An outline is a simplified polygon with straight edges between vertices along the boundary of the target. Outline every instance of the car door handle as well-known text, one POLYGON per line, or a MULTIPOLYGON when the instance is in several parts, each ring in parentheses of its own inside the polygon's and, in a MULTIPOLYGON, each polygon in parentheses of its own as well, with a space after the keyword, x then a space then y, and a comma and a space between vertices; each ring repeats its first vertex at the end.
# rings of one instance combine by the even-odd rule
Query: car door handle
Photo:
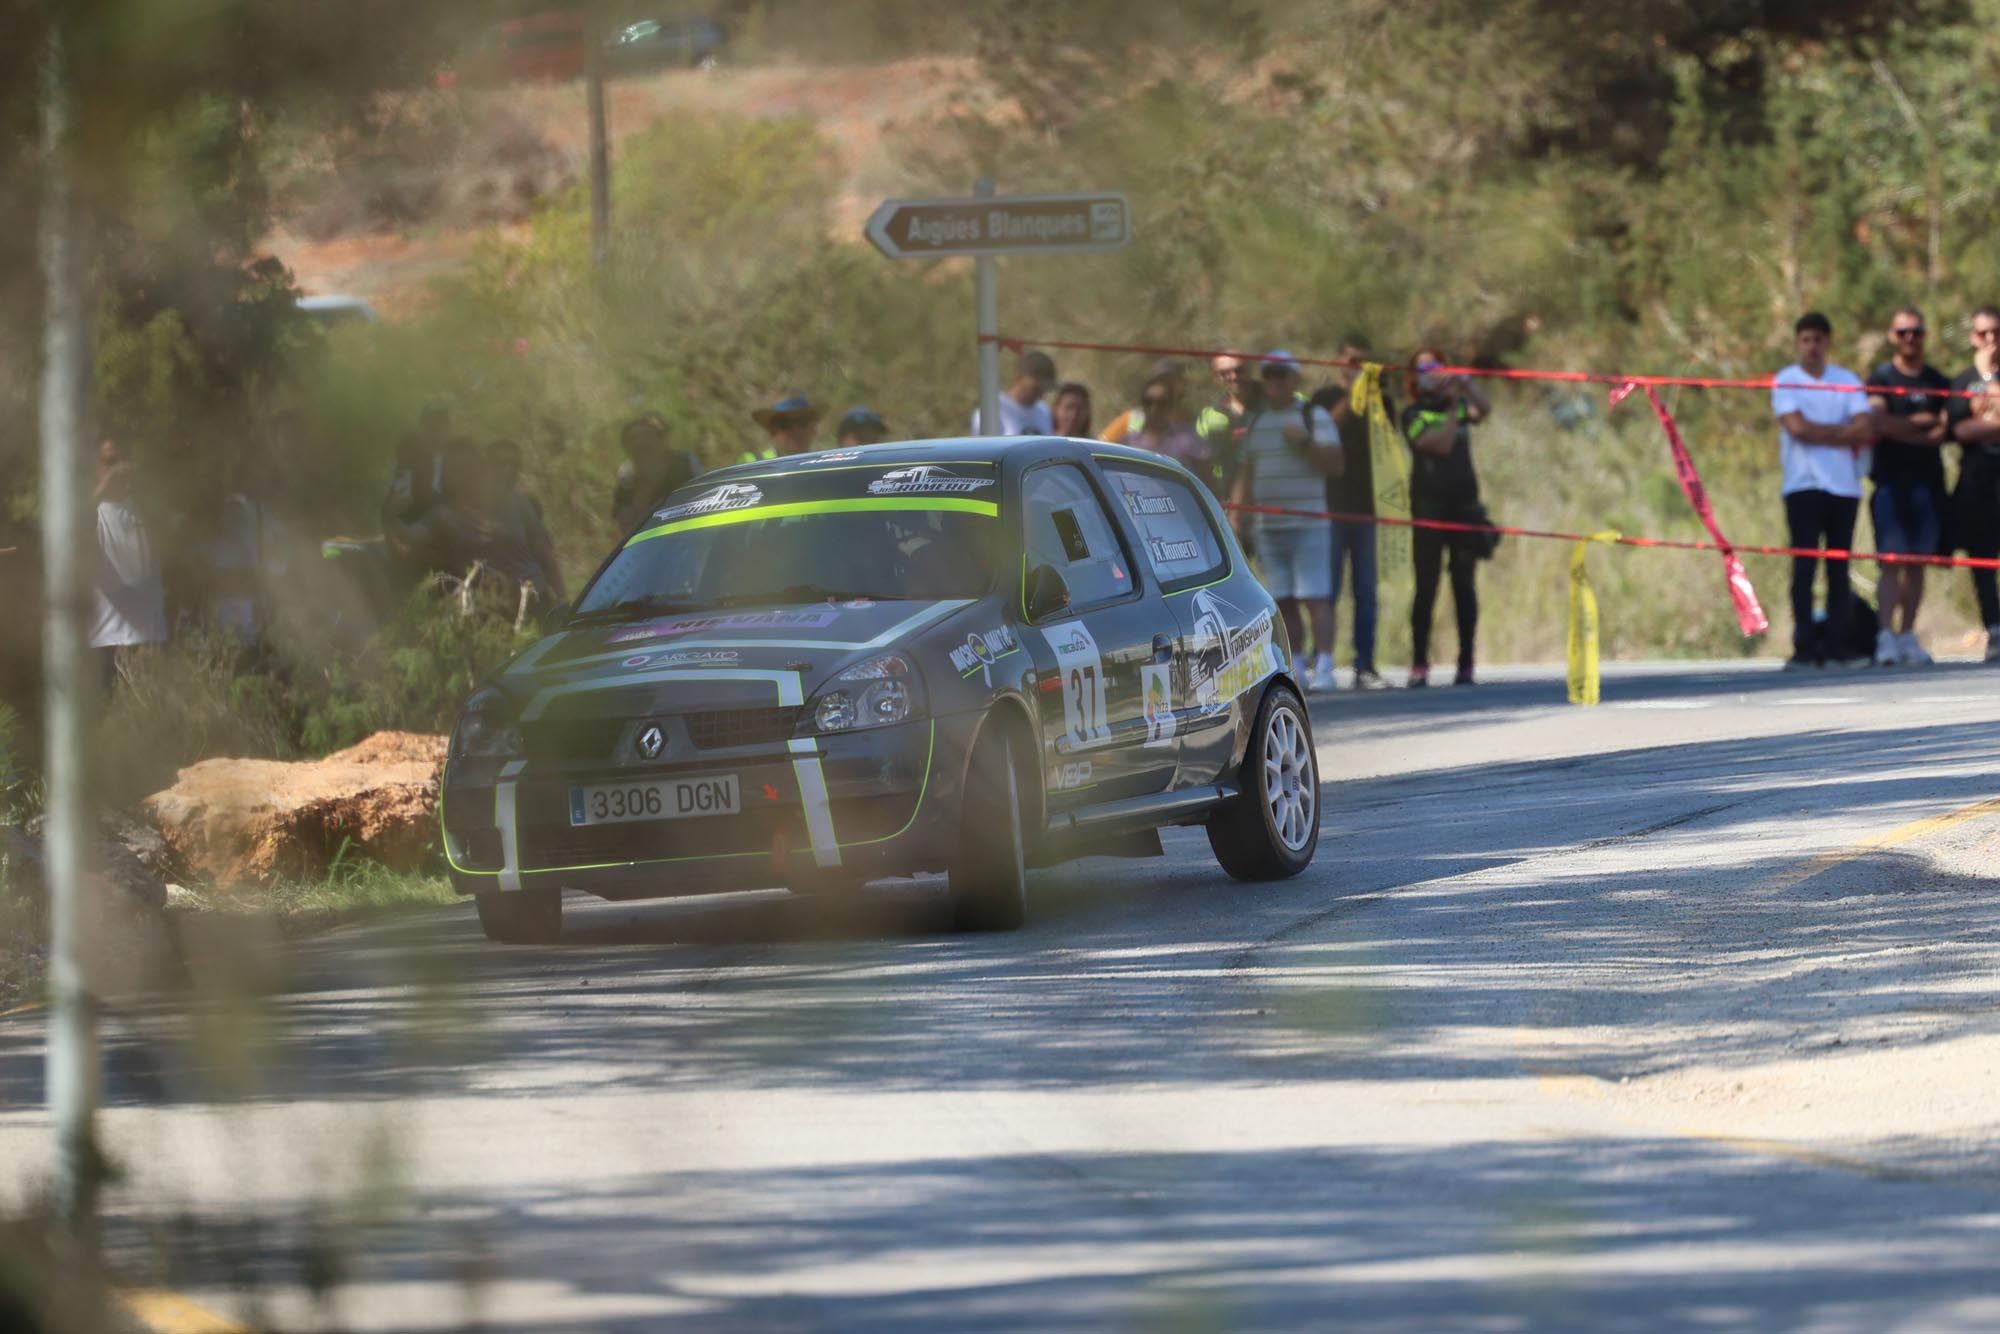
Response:
POLYGON ((1153 661, 1157 664, 1163 664, 1171 661, 1174 649, 1174 640, 1172 636, 1162 634, 1158 634, 1153 637, 1152 645, 1153 649, 1153 661))

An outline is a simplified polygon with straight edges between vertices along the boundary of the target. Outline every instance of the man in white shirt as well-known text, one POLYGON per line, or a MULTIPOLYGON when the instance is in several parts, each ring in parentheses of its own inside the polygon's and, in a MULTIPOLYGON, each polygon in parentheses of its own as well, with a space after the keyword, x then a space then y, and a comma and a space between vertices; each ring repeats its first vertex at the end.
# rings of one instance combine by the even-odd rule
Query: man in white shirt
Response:
MULTIPOLYGON (((999 398, 1000 435, 1009 436, 1053 435, 1054 429, 1049 407, 1045 400, 1057 382, 1057 370, 1053 359, 1043 352, 1027 350, 1017 359, 1015 379, 999 398)), ((993 434, 984 428, 979 410, 975 409, 971 417, 971 432, 974 436, 993 434)))
POLYGON ((167 626, 161 574, 143 523, 132 503, 131 465, 119 443, 107 438, 99 446, 97 458, 96 519, 99 558, 96 563, 94 606, 90 643, 99 664, 100 677, 107 689, 115 683, 119 655, 128 647, 166 642, 167 626))
MULTIPOLYGON (((1851 549, 1869 448, 1874 442, 1872 419, 1860 379, 1851 371, 1827 361, 1832 329, 1827 317, 1817 311, 1804 314, 1794 323, 1797 360, 1773 379, 1772 409, 1779 422, 1783 493, 1791 546, 1800 549, 1851 549)), ((1813 584, 1819 557, 1794 557, 1791 586, 1795 649, 1785 668, 1794 671, 1828 664, 1860 665, 1868 660, 1849 649, 1845 639, 1853 619, 1848 560, 1826 559, 1828 589, 1824 633, 1814 619, 1813 584)))

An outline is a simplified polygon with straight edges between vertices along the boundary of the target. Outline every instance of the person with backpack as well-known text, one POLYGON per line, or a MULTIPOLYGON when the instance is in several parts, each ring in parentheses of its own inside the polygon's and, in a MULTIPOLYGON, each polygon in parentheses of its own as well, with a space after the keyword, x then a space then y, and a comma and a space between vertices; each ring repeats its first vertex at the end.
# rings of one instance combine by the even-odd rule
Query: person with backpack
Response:
MULTIPOLYGON (((1406 376, 1407 405, 1401 423, 1412 453, 1411 506, 1412 518, 1461 523, 1487 523, 1470 452, 1470 428, 1488 418, 1492 406, 1483 392, 1463 377, 1442 375, 1443 353, 1428 347, 1416 352, 1406 376)), ((1454 685, 1473 686, 1478 613, 1476 570, 1478 560, 1490 555, 1495 544, 1493 535, 1418 527, 1412 534, 1412 559, 1415 585, 1412 612, 1413 661, 1407 685, 1415 689, 1429 685, 1429 647, 1440 576, 1447 552, 1458 635, 1458 662, 1454 685)))
POLYGON ((1328 691, 1334 688, 1332 655, 1331 522, 1325 515, 1325 478, 1340 475, 1344 463, 1340 433, 1333 417, 1300 394, 1301 368, 1293 354, 1279 349, 1261 359, 1262 400, 1246 415, 1231 494, 1233 503, 1289 513, 1233 513, 1238 531, 1254 544, 1263 582, 1277 601, 1293 650, 1294 679, 1308 691, 1328 691), (1307 660, 1304 614, 1312 632, 1313 658, 1307 660))

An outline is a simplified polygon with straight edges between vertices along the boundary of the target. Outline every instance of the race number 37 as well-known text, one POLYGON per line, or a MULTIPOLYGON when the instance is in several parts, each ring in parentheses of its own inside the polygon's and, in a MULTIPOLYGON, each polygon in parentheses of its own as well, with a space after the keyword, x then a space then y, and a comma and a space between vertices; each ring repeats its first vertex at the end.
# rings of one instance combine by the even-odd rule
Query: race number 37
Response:
POLYGON ((1088 629, 1080 622, 1067 622, 1048 627, 1045 633, 1061 674, 1066 738, 1075 750, 1110 741, 1104 672, 1100 651, 1088 629))

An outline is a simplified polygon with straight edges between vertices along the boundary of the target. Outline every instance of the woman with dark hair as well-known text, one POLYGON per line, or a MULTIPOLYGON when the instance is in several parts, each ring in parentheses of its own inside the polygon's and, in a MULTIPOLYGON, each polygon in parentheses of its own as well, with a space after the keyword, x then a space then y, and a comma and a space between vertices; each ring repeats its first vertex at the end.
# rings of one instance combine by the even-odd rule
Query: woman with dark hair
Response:
POLYGON ((1066 382, 1055 391, 1050 408, 1054 434, 1065 438, 1086 439, 1091 438, 1092 401, 1089 389, 1080 382, 1066 382))
MULTIPOLYGON (((1413 518, 1465 523, 1485 521, 1470 450, 1470 428, 1490 416, 1491 401, 1464 377, 1438 374, 1445 361, 1438 349, 1425 347, 1412 356, 1405 383, 1408 404, 1402 415, 1403 431, 1412 451, 1411 510, 1413 518)), ((1412 612, 1413 662, 1408 683, 1413 688, 1428 686, 1430 636, 1441 570, 1447 552, 1458 635, 1458 662, 1454 685, 1474 685, 1475 642, 1478 617, 1476 566, 1484 548, 1484 535, 1419 527, 1411 535, 1415 588, 1412 612)))
POLYGON ((1119 443, 1167 455, 1179 461, 1216 492, 1220 485, 1211 442, 1197 430, 1195 417, 1186 400, 1185 374, 1177 362, 1157 364, 1142 388, 1139 406, 1119 415, 1099 438, 1111 443, 1119 443))

